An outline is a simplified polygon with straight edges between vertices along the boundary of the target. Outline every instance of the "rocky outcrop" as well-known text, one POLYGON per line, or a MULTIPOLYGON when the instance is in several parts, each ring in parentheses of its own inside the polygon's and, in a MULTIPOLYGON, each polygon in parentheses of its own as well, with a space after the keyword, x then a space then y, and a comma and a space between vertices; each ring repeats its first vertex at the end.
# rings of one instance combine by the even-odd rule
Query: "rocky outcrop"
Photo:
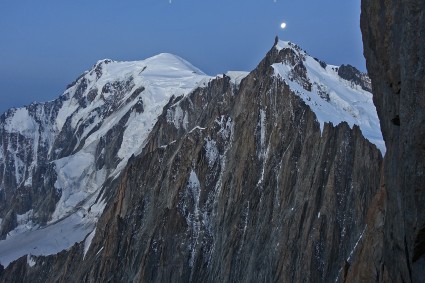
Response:
POLYGON ((290 77, 308 91, 313 87, 307 76, 303 60, 291 49, 279 49, 274 46, 257 68, 237 85, 229 76, 218 77, 184 97, 173 97, 160 115, 140 155, 133 157, 118 179, 110 184, 109 190, 113 193, 97 226, 93 240, 76 245, 68 251, 54 256, 23 258, 9 265, 0 276, 0 280, 11 282, 302 282, 329 282, 343 278, 365 234, 367 208, 379 189, 382 156, 379 150, 363 137, 359 127, 350 128, 346 122, 335 125, 328 123, 321 129, 314 113, 283 79, 275 75, 272 64, 286 62, 295 67, 290 77))
POLYGON ((354 67, 350 65, 341 65, 338 69, 338 75, 342 78, 360 86, 363 89, 369 92, 372 92, 371 86, 371 82, 367 74, 361 72, 354 67))
POLYGON ((425 67, 425 16, 425 2, 421 0, 398 1, 400 0, 380 1, 362 0, 362 9, 361 24, 367 68, 372 80, 374 98, 387 148, 382 175, 381 188, 375 197, 368 214, 368 227, 360 253, 348 273, 347 281, 406 282, 425 282, 425 142, 425 67))

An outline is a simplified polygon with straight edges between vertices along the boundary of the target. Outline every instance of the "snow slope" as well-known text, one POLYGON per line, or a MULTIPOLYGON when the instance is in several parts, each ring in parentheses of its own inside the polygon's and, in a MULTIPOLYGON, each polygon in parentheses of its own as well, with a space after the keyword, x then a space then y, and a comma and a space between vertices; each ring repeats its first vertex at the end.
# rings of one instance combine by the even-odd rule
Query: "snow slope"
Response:
POLYGON ((0 260, 2 265, 6 266, 11 262, 25 255, 33 255, 37 256, 42 255, 48 255, 55 254, 63 250, 71 247, 76 243, 80 242, 89 234, 93 231, 97 221, 97 217, 104 208, 104 204, 97 208, 100 209, 96 212, 91 212, 97 216, 95 217, 84 217, 80 211, 69 216, 56 223, 38 229, 28 230, 10 237, 3 241, 0 241, 0 260))
MULTIPOLYGON (((50 155, 57 177, 54 187, 62 195, 51 218, 46 227, 41 227, 31 221, 32 211, 27 214, 27 221, 21 221, 19 226, 8 234, 6 240, 0 241, 0 263, 6 266, 12 261, 26 254, 39 255, 47 255, 57 253, 85 239, 95 228, 96 223, 104 208, 104 204, 101 200, 95 203, 100 190, 107 179, 116 177, 125 166, 131 156, 139 154, 144 146, 146 139, 162 110, 171 97, 188 94, 201 83, 212 79, 200 70, 178 56, 164 53, 142 61, 128 62, 116 62, 109 60, 101 60, 67 89, 61 97, 61 106, 53 123, 41 125, 49 131, 50 148, 62 135, 65 145, 73 138, 77 138, 75 145, 69 154, 65 153, 65 147, 58 146, 50 155), (108 151, 107 146, 99 144, 102 139, 107 144, 111 138, 111 130, 118 127, 124 121, 123 129, 116 134, 123 137, 115 157, 119 162, 114 168, 99 164, 98 159, 108 151)), ((33 142, 33 153, 37 154, 37 146, 35 142, 40 140, 39 125, 24 107, 14 111, 6 121, 4 130, 11 133, 17 132, 22 134, 33 142)), ((23 183, 24 179, 21 169, 16 165, 16 179, 23 183)), ((93 235, 89 236, 85 244, 89 246, 93 235)))
POLYGON ((369 141, 377 146, 384 156, 386 150, 376 110, 372 100, 372 94, 364 90, 359 86, 341 78, 338 74, 338 66, 327 65, 325 68, 316 60, 294 44, 286 41, 279 41, 276 47, 279 51, 286 49, 292 50, 303 63, 307 71, 307 78, 312 86, 311 90, 306 90, 294 77, 294 65, 288 62, 277 63, 272 65, 275 71, 275 75, 285 81, 290 87, 315 113, 320 124, 322 131, 325 122, 332 123, 336 125, 346 120, 350 127, 358 124, 363 134, 369 141))
MULTIPOLYGON (((101 90, 109 83, 114 81, 125 82, 131 80, 134 85, 129 91, 121 95, 97 95, 88 107, 83 108, 76 105, 78 101, 72 99, 62 107, 61 113, 71 113, 73 109, 72 124, 75 128, 87 121, 94 120, 79 138, 85 142, 81 149, 73 155, 56 161, 56 165, 58 177, 55 187, 63 193, 51 221, 56 221, 68 212, 73 210, 77 204, 98 190, 109 176, 116 177, 125 166, 129 158, 140 153, 148 136, 163 108, 172 96, 180 96, 188 93, 209 77, 186 61, 174 55, 163 53, 143 61, 131 62, 116 62, 100 61, 97 65, 102 64, 102 76, 96 80, 96 72, 91 72, 85 76, 89 81, 87 89, 81 96, 85 97, 93 89, 101 90), (117 167, 112 170, 102 169, 95 169, 96 149, 101 138, 106 136, 108 132, 122 120, 125 115, 129 115, 123 135, 122 142, 117 155, 120 161, 117 167), (108 99, 116 99, 120 101, 114 101, 114 105, 119 105, 107 118, 103 113, 99 114, 95 109, 107 105, 108 99), (141 100, 143 105, 143 111, 139 112, 132 109, 141 100), (141 87, 145 88, 137 97, 131 95, 141 87), (94 124, 98 125, 98 129, 93 132, 94 124)), ((62 125, 57 123, 58 128, 62 125)))

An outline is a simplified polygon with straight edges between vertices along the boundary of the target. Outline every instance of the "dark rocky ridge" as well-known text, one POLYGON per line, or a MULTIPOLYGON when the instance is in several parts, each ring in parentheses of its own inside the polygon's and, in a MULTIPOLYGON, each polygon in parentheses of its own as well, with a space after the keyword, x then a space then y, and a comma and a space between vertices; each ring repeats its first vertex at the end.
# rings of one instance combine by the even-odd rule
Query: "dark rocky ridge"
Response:
POLYGON ((374 97, 387 149, 383 167, 381 189, 377 194, 369 210, 368 219, 369 224, 361 251, 348 274, 347 281, 390 282, 425 282, 425 128, 425 14, 425 2, 421 0, 399 1, 401 0, 378 1, 362 0, 361 28, 363 33, 364 51, 367 62, 367 68, 372 80, 374 97))
POLYGON ((174 98, 169 102, 152 131, 142 154, 133 158, 118 180, 109 186, 114 194, 97 226, 96 235, 83 261, 83 243, 77 244, 69 251, 53 256, 36 258, 36 266, 30 267, 24 257, 13 263, 0 275, 0 280, 7 282, 257 282, 329 282, 343 277, 348 263, 356 253, 355 247, 362 241, 367 209, 378 189, 381 155, 378 149, 363 138, 358 127, 350 129, 346 123, 335 126, 326 123, 322 134, 312 111, 279 79, 273 76, 272 64, 276 62, 290 62, 295 67, 294 79, 302 81, 305 88, 309 86, 303 75, 303 65, 291 51, 272 49, 257 68, 246 77, 238 87, 225 77, 211 81, 207 87, 199 88, 185 98, 174 98), (169 119, 175 115, 177 107, 182 109, 188 119, 176 127, 169 119))
POLYGON ((363 89, 369 92, 372 92, 371 86, 371 82, 367 74, 365 74, 361 72, 354 67, 350 65, 341 65, 338 69, 338 75, 342 78, 352 82, 353 83, 358 85, 363 89))

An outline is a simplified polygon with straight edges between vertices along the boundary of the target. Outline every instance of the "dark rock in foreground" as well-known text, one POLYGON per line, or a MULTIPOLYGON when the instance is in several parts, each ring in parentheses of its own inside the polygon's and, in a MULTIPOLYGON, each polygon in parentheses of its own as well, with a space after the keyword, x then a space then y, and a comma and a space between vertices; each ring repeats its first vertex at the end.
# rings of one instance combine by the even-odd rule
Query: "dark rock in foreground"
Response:
POLYGON ((425 119, 425 2, 421 0, 398 1, 400 0, 380 1, 362 0, 362 10, 361 25, 368 71, 371 77, 375 101, 387 149, 383 167, 381 187, 375 197, 368 214, 368 228, 365 234, 365 242, 360 246, 361 251, 349 271, 347 281, 364 282, 425 282, 425 129, 424 125, 425 119))

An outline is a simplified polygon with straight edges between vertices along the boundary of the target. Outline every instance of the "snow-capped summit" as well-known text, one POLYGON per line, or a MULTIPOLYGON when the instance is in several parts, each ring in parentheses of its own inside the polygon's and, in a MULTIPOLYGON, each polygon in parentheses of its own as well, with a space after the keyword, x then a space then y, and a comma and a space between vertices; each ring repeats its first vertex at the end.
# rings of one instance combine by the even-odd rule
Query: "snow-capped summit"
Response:
POLYGON ((356 71, 353 67, 329 65, 309 55, 296 44, 286 41, 279 40, 274 47, 282 54, 281 63, 276 63, 272 65, 275 71, 275 75, 285 81, 295 93, 300 96, 303 100, 315 113, 322 129, 325 122, 329 122, 337 125, 345 120, 351 127, 358 125, 362 131, 363 135, 380 149, 383 155, 385 152, 385 147, 376 110, 372 100, 372 93, 370 93, 370 81, 368 77, 360 72, 354 73, 356 71), (356 75, 354 80, 348 80, 347 72, 340 72, 341 67, 344 71, 348 69, 356 75))
MULTIPOLYGON (((0 131, 0 190, 3 196, 0 200, 1 234, 8 239, 0 242, 0 247, 9 246, 27 239, 33 239, 29 244, 39 247, 33 254, 51 254, 68 247, 78 239, 82 240, 92 230, 105 204, 103 200, 106 196, 98 196, 106 181, 116 177, 125 166, 131 156, 140 153, 150 132, 162 110, 171 97, 185 95, 201 84, 211 79, 203 72, 178 56, 167 53, 163 53, 141 61, 120 62, 107 59, 99 60, 91 70, 87 71, 71 84, 59 98, 53 101, 10 110, 1 118, 0 131), (37 228, 46 225, 58 239, 59 244, 47 247, 43 244, 45 239, 37 228), (62 229, 64 225, 80 225, 72 231, 62 229), (56 233, 59 228, 64 233, 56 233), (64 237, 69 240, 59 241, 64 237)), ((27 247, 20 243, 9 257, 0 258, 1 263, 6 264, 10 261, 26 253, 27 247)))

